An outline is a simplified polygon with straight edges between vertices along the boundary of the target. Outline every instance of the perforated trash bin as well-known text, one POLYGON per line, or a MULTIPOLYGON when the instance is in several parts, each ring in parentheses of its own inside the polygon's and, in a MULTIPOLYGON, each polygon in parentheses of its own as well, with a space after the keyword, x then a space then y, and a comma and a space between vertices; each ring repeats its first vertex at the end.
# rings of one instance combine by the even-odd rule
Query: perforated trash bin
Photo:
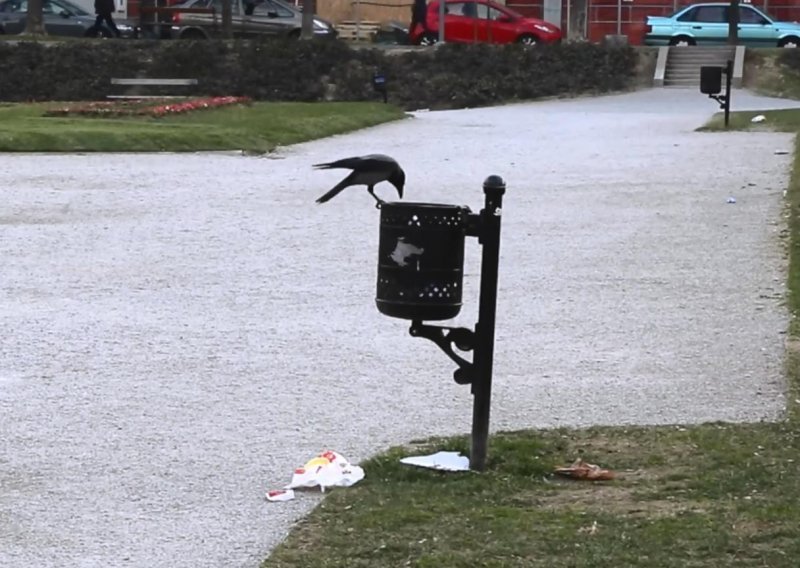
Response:
POLYGON ((444 320, 456 316, 461 308, 465 233, 469 208, 460 206, 418 203, 384 203, 381 209, 378 269, 376 303, 379 311, 388 316, 412 320, 444 320))

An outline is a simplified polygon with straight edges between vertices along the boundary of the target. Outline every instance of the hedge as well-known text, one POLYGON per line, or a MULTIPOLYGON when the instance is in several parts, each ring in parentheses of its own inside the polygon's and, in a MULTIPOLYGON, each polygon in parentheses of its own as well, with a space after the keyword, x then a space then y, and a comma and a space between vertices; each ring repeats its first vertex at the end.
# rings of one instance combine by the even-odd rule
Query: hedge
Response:
POLYGON ((777 59, 778 64, 791 70, 797 73, 800 73, 800 50, 794 49, 782 49, 777 59))
POLYGON ((493 104, 543 97, 624 90, 633 86, 637 55, 632 48, 579 43, 535 47, 449 44, 433 49, 405 52, 352 48, 340 41, 305 41, 268 39, 230 42, 213 41, 96 41, 0 43, 0 101, 99 100, 111 93, 111 77, 175 77, 198 78, 202 94, 248 96, 258 100, 304 101, 335 100, 375 100, 371 79, 378 70, 386 76, 390 101, 407 109, 428 108, 455 108, 493 104))

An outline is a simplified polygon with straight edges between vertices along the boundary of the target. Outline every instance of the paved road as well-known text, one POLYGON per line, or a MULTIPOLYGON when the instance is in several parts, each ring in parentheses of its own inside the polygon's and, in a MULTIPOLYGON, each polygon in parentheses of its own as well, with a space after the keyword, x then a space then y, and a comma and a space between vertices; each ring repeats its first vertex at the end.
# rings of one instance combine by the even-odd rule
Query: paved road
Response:
MULTIPOLYGON (((316 501, 310 495, 286 504, 267 504, 262 493, 287 481, 293 468, 325 447, 358 461, 388 446, 417 437, 469 431, 470 390, 451 381, 452 365, 431 343, 408 336, 405 322, 380 317, 373 306, 378 216, 365 192, 355 189, 320 207, 312 201, 338 180, 338 172, 311 171, 309 164, 371 151, 395 155, 408 170, 407 199, 481 205, 481 180, 495 172, 508 181, 504 218, 492 428, 773 419, 783 409, 782 353, 785 328, 782 198, 790 163, 788 134, 693 132, 716 110, 714 103, 693 92, 661 90, 605 97, 424 114, 409 120, 284 149, 271 158, 228 155, 0 155, 0 435, 0 567, 254 567, 316 501)), ((479 250, 469 243, 463 324, 474 322, 479 250)), ((738 108, 786 105, 737 92, 738 108)))

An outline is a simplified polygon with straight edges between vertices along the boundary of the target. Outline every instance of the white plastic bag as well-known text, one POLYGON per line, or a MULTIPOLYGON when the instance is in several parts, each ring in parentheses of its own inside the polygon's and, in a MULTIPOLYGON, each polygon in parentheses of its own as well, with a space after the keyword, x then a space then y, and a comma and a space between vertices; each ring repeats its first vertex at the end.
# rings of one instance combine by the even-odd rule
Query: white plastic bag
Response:
POLYGON ((290 482, 286 487, 288 489, 305 488, 318 486, 324 492, 326 488, 336 486, 349 487, 364 478, 364 472, 362 468, 351 464, 339 453, 332 451, 325 451, 311 459, 303 466, 296 469, 290 482))

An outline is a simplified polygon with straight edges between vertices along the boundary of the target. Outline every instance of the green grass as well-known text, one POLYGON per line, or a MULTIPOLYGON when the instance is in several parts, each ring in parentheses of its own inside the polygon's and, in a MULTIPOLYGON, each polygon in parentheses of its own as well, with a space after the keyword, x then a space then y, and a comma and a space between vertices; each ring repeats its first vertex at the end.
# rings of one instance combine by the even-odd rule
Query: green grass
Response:
MULTIPOLYGON (((315 511, 302 521, 263 564, 263 568, 456 567, 603 567, 750 567, 795 568, 800 560, 800 371, 799 324, 792 323, 786 357, 787 411, 784 420, 774 423, 649 427, 608 427, 527 431, 494 435, 490 441, 488 469, 485 473, 441 473, 399 465, 400 456, 438 450, 469 451, 467 438, 436 439, 392 449, 362 464, 368 477, 355 487, 332 491, 315 511), (559 479, 552 474, 553 468, 568 464, 578 457, 618 472, 615 481, 594 483, 559 479)), ((789 234, 788 306, 794 317, 800 309, 800 150, 798 146, 787 199, 789 234)), ((798 131, 796 114, 766 113, 777 130, 798 131)))
POLYGON ((800 99, 800 74, 789 68, 778 63, 779 55, 785 50, 777 48, 773 49, 761 48, 757 49, 747 49, 745 56, 745 71, 744 75, 745 87, 763 95, 794 99, 800 99))
POLYGON ((404 113, 396 107, 379 103, 262 103, 200 111, 164 118, 122 118, 44 117, 43 112, 48 108, 62 106, 57 103, 0 105, 0 152, 121 152, 242 150, 250 152, 268 152, 276 147, 345 132, 405 117, 404 113))
MULTIPOLYGON (((800 109, 783 109, 781 110, 759 111, 749 111, 731 112, 728 130, 774 131, 783 132, 800 132, 800 109), (755 123, 751 122, 752 118, 761 114, 766 118, 763 122, 755 123)), ((709 122, 698 130, 707 131, 725 131, 724 113, 716 113, 709 122)))

